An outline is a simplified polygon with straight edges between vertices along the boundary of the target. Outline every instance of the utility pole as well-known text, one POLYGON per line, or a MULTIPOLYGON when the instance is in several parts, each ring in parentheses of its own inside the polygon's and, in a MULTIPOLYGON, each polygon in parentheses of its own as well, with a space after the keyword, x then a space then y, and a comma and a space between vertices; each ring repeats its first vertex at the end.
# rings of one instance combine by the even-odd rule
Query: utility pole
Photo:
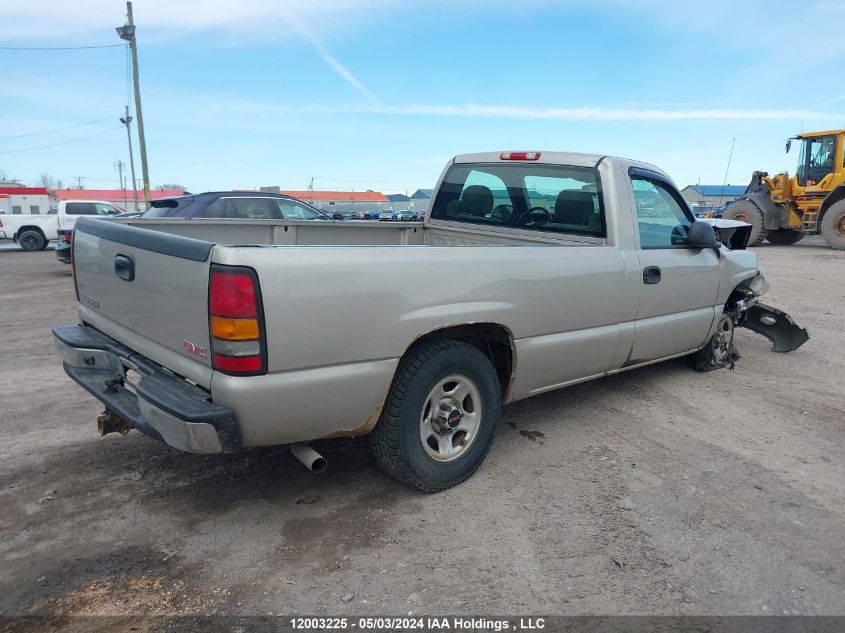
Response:
POLYGON ((120 187, 123 191, 124 199, 123 197, 124 205, 124 209, 126 209, 127 195, 125 183, 123 176, 123 171, 124 165, 122 160, 118 160, 114 163, 114 167, 119 171, 119 177, 120 187))
POLYGON ((133 196, 134 204, 134 211, 139 211, 138 206, 137 183, 135 175, 134 157, 132 148, 131 129, 130 125, 133 119, 129 114, 128 104, 125 108, 125 116, 119 120, 126 126, 128 141, 129 154, 133 196))
POLYGON ((314 180, 316 178, 312 177, 308 188, 309 194, 309 203, 313 203, 314 180))
POLYGON ((144 186, 144 195, 145 203, 149 208, 151 201, 150 186, 142 109, 139 82, 139 68, 137 54, 137 48, 133 15, 132 2, 127 1, 127 24, 116 29, 119 37, 129 43, 132 61, 135 102, 135 108, 137 119, 142 171, 144 186))
POLYGON ((86 177, 75 176, 77 177, 73 177, 77 180, 77 189, 81 190, 84 189, 83 182, 84 178, 86 177))

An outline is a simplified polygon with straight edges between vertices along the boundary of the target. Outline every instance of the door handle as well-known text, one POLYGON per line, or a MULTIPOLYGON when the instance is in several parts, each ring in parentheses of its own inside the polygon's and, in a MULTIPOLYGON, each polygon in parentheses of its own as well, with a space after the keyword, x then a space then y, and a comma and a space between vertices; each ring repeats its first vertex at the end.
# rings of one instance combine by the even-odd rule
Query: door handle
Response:
POLYGON ((657 266, 648 266, 643 269, 643 280, 644 284, 650 285, 660 283, 662 274, 661 269, 657 266))
POLYGON ((114 263, 114 271, 115 275, 124 280, 130 282, 134 280, 135 274, 135 265, 134 258, 128 255, 119 254, 115 256, 114 263))

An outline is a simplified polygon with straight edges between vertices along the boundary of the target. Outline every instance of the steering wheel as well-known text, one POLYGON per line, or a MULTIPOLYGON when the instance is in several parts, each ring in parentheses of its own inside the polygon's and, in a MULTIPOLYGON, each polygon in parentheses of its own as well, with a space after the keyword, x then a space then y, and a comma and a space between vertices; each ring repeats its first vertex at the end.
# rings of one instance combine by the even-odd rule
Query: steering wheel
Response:
POLYGON ((490 214, 490 218, 500 220, 505 223, 509 222, 513 214, 513 209, 512 205, 504 204, 500 204, 493 208, 490 214))
POLYGON ((516 224, 519 225, 527 224, 529 222, 548 222, 553 221, 553 217, 550 211, 544 207, 534 206, 521 213, 517 220, 516 224), (534 213, 541 213, 545 215, 546 219, 536 220, 534 218, 534 213))

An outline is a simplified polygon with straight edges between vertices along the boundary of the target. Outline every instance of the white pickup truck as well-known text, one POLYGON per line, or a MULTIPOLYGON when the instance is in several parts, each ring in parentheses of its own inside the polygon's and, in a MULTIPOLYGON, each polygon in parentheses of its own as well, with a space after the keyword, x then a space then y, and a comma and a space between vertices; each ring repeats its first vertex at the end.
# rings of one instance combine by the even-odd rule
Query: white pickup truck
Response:
POLYGON ((72 201, 59 201, 57 209, 51 209, 47 215, 12 215, 6 214, 0 215, 0 240, 11 240, 19 244, 22 249, 28 251, 36 251, 45 249, 49 242, 58 239, 59 231, 68 231, 74 228, 77 218, 85 216, 112 216, 123 212, 123 210, 107 202, 98 200, 74 200, 72 201))
POLYGON ((797 349, 808 337, 786 314, 757 301, 768 288, 755 254, 745 249, 749 226, 735 221, 718 225, 696 220, 668 175, 652 165, 608 156, 547 152, 507 152, 462 155, 448 161, 423 223, 374 223, 162 218, 81 219, 73 242, 79 323, 54 327, 57 348, 67 374, 106 406, 97 423, 101 434, 135 429, 179 449, 196 453, 220 453, 248 447, 290 444, 294 455, 316 471, 326 463, 307 443, 327 437, 368 435, 377 459, 391 476, 423 491, 439 491, 464 481, 480 466, 492 443, 501 405, 572 384, 687 355, 696 369, 709 370, 734 364, 733 327, 742 325, 773 339, 776 352, 797 349))

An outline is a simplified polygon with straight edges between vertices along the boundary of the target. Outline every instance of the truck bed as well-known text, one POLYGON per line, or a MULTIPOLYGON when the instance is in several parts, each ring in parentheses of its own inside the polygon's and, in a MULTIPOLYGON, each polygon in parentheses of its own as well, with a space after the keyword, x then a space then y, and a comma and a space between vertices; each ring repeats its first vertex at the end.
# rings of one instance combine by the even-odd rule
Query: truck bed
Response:
POLYGON ((183 236, 228 246, 256 245, 261 246, 421 246, 426 245, 441 246, 513 245, 542 244, 605 244, 605 239, 564 234, 541 234, 537 232, 504 227, 461 226, 456 223, 431 221, 424 224, 420 222, 339 221, 333 222, 262 220, 151 218, 127 218, 113 221, 141 228, 183 236))

